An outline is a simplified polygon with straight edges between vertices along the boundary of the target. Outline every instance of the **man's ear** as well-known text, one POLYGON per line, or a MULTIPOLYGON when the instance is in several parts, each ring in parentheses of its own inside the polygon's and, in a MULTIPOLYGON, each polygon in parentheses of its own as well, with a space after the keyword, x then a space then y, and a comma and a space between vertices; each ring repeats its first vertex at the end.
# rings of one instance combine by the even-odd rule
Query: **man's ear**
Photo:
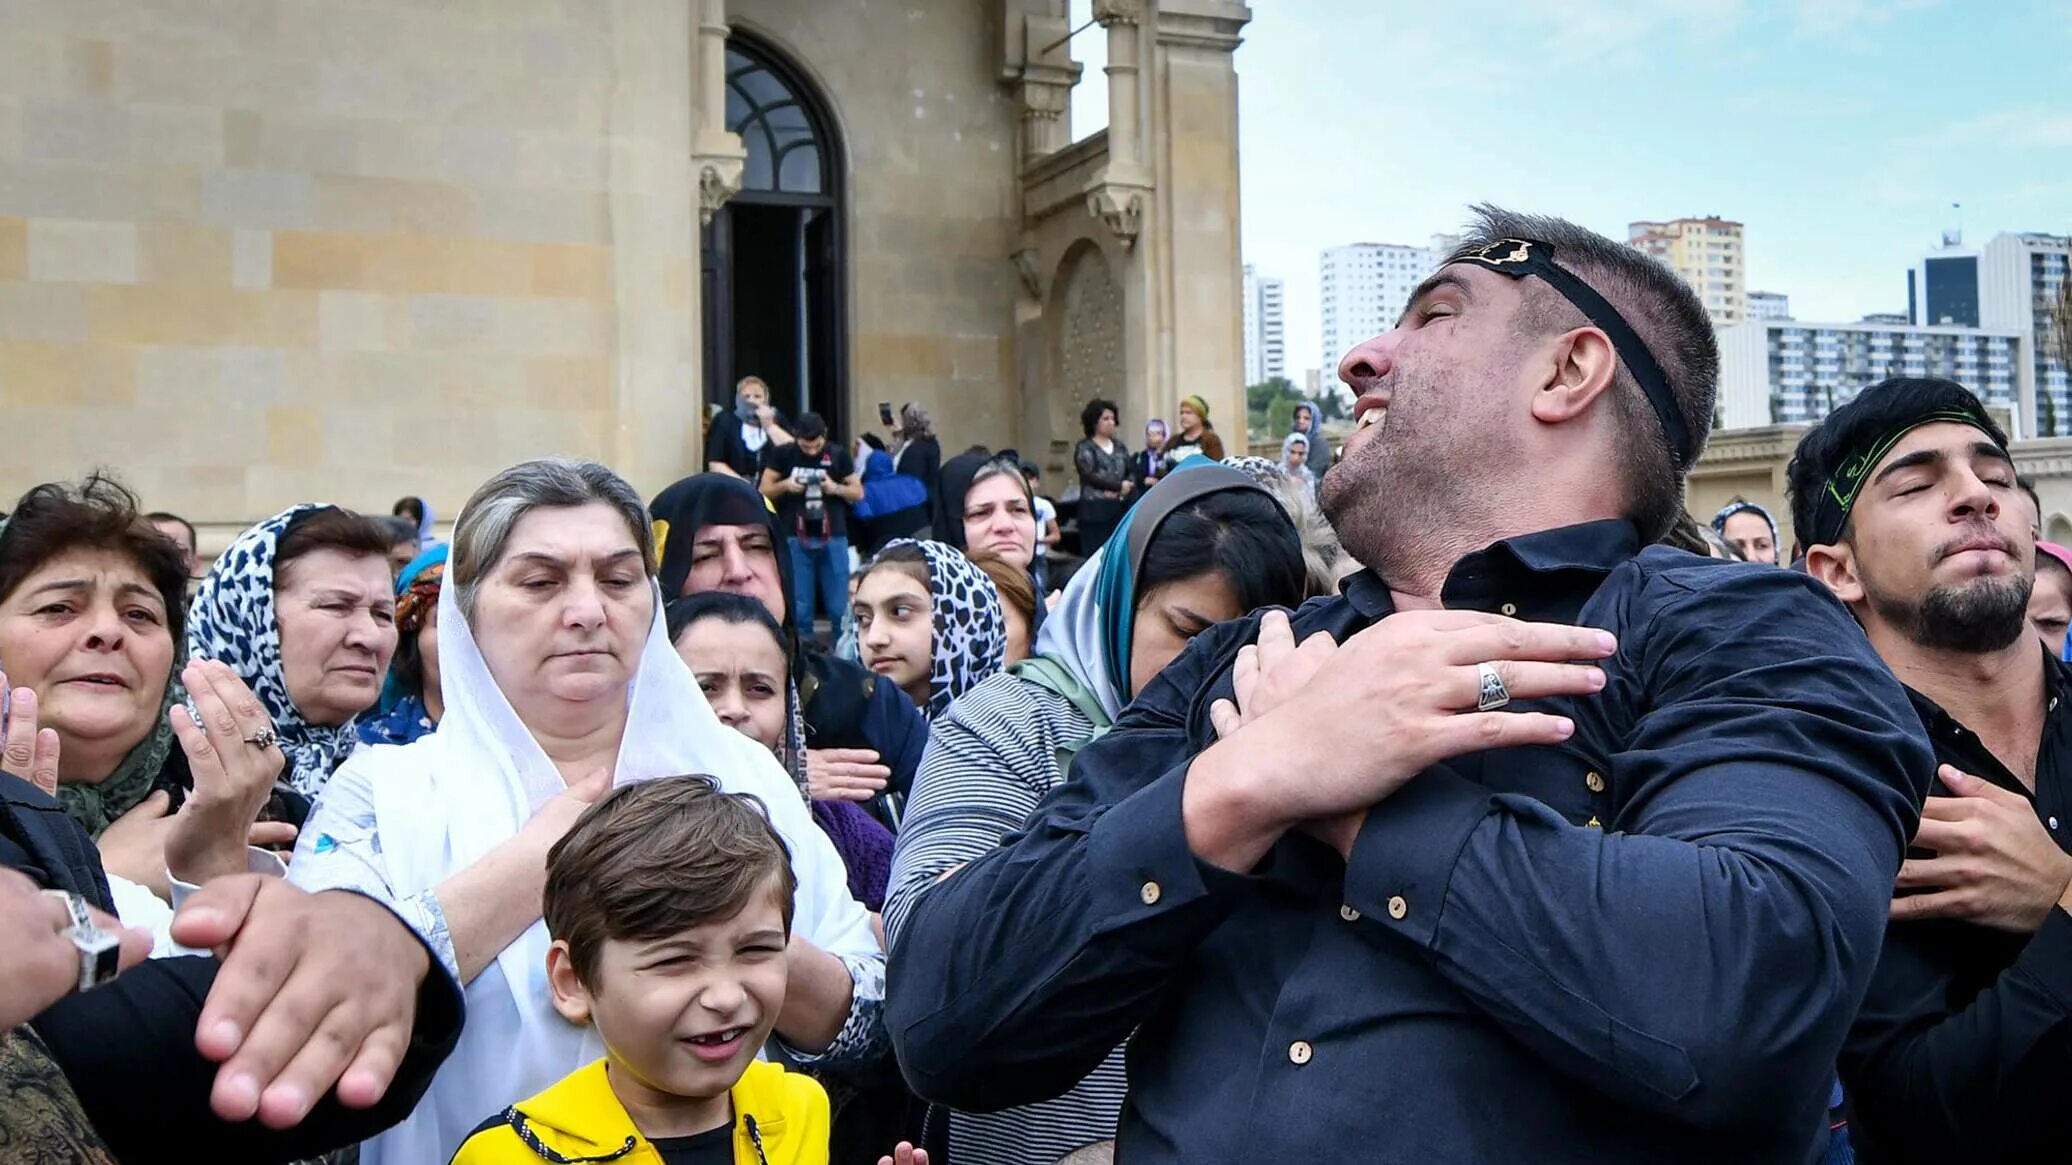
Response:
POLYGON ((1832 545, 1815 545, 1806 551, 1806 567, 1809 574, 1823 583, 1846 605, 1853 606, 1864 601, 1866 594, 1858 569, 1852 546, 1846 542, 1832 545))
POLYGON ((564 940, 554 940, 545 956, 555 1010, 565 1019, 574 1024, 583 1025, 589 1023, 591 1012, 591 995, 577 974, 568 943, 564 940))
POLYGON ((1571 330, 1556 340, 1548 363, 1535 366, 1544 371, 1545 379, 1533 395, 1532 412, 1535 419, 1547 424, 1559 424, 1582 417, 1599 398, 1612 388, 1617 371, 1617 355, 1607 335, 1593 325, 1571 330))

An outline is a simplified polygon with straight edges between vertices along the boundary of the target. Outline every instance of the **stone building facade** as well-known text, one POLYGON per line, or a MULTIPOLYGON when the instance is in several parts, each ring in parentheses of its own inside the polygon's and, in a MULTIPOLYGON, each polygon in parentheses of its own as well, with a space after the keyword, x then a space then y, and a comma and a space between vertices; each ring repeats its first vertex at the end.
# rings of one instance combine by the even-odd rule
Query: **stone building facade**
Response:
POLYGON ((1234 0, 1096 0, 1107 76, 1081 78, 1061 0, 222 0, 71 0, 10 6, 0 57, 0 496, 102 464, 116 468, 155 507, 180 511, 223 533, 299 499, 383 509, 400 493, 424 494, 447 516, 487 474, 520 458, 560 452, 606 459, 649 493, 698 465, 702 412, 748 372, 766 376, 787 408, 818 407, 846 434, 874 424, 877 401, 921 401, 948 445, 1012 445, 1060 464, 1087 396, 1115 396, 1131 423, 1200 391, 1225 427, 1242 426, 1235 50, 1250 10, 1234 0), (1075 139, 1068 110, 1075 82, 1107 86, 1109 127, 1075 139))

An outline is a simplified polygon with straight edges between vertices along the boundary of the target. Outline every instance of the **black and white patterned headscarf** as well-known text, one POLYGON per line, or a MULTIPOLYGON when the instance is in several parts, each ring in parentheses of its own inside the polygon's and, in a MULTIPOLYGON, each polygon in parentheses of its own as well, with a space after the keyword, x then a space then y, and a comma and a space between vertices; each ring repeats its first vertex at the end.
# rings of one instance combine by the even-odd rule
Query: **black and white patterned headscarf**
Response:
POLYGON ((930 579, 934 630, 930 677, 930 696, 923 714, 932 722, 961 694, 1003 669, 1006 643, 1004 614, 998 592, 991 579, 960 551, 936 541, 901 539, 888 543, 886 549, 902 545, 915 545, 926 558, 930 579))
POLYGON ((354 723, 333 727, 310 724, 290 697, 285 682, 275 601, 275 564, 280 538, 302 517, 332 507, 304 503, 283 512, 243 532, 216 561, 198 589, 189 614, 186 631, 188 659, 209 659, 227 664, 252 691, 271 718, 288 764, 280 783, 313 797, 357 744, 354 723))

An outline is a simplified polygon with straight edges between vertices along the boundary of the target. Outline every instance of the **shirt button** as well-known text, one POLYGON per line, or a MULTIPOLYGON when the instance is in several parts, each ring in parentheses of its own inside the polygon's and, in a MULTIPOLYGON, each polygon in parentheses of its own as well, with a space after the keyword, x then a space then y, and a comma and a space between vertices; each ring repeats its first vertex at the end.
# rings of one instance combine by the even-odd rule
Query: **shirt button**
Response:
POLYGON ((1593 793, 1603 793, 1606 788, 1606 783, 1601 774, 1595 771, 1591 771, 1586 774, 1584 782, 1588 790, 1593 793))
POLYGON ((1388 901, 1387 906, 1388 912, 1392 919, 1401 920, 1406 916, 1408 908, 1407 901, 1401 896, 1392 896, 1388 901))
POLYGON ((2048 827, 2055 832, 2059 827, 2059 822, 2057 816, 2052 816, 2048 818, 2048 827))
MULTIPOLYGON (((1360 912, 1349 904, 1343 904, 1339 909, 1339 915, 1345 922, 1357 922, 1361 916, 1360 912)), ((2053 828, 2055 828, 2055 819, 2053 819, 2053 828)))
POLYGON ((1292 1043, 1288 1050, 1288 1056, 1291 1062, 1299 1066, 1309 1063, 1313 1056, 1313 1048, 1308 1042, 1299 1040, 1292 1043))
POLYGON ((1155 905, 1161 897, 1161 887, 1154 881, 1148 881, 1140 888, 1140 899, 1146 905, 1155 905))
POLYGON ((1499 613, 1504 616, 1509 617, 1514 617, 1517 613, 1517 608, 1514 603, 1506 602, 1499 606, 1499 613))

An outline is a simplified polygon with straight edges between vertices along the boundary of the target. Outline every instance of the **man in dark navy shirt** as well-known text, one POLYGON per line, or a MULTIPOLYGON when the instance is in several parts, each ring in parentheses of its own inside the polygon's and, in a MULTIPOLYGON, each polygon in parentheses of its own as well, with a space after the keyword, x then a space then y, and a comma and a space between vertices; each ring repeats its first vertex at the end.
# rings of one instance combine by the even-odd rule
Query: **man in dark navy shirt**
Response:
POLYGON ((1886 941, 1871 988, 1841 1060, 1858 1158, 1864 1162, 2035 1162, 2072 1157, 2064 1104, 2072 1089, 2072 913, 2072 716, 2066 667, 2042 646, 2026 615, 2036 556, 2034 504, 2021 492, 2003 435, 1971 393, 1949 380, 1898 379, 1870 387, 1806 436, 1789 470, 1797 536, 1808 547, 1808 569, 1848 604, 1879 654, 1903 682, 1943 766, 1898 881, 1886 941))
POLYGON ((1894 874, 1933 766, 1917 720, 1843 607, 1807 576, 1646 547, 1670 527, 1712 414, 1716 358, 1710 325, 1691 291, 1656 262, 1566 222, 1486 209, 1468 241, 1419 289, 1398 328, 1357 348, 1340 364, 1362 426, 1321 482, 1321 501, 1348 550, 1366 567, 1337 598, 1213 628, 1147 687, 1012 840, 952 874, 921 901, 891 959, 887 1023, 907 1077, 929 1099, 976 1110, 1057 1095, 1128 1036, 1129 1096, 1118 1129, 1119 1162, 1807 1162, 1823 1149, 1834 1058, 1872 971, 1894 874))

